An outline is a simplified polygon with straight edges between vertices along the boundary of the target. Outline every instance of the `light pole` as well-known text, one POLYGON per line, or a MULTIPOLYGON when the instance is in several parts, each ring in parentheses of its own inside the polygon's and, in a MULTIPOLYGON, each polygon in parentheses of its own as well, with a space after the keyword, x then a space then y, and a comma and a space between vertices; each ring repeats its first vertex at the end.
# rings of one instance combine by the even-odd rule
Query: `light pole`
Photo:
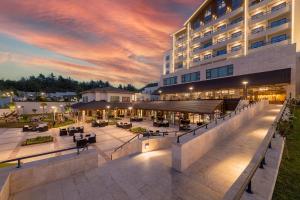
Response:
POLYGON ((189 86, 190 96, 190 100, 192 100, 192 92, 194 88, 191 86, 190 88, 189 86))
POLYGON ((56 106, 53 106, 51 107, 53 111, 53 120, 55 123, 55 116, 56 110, 56 106))
POLYGON ((108 104, 106 107, 108 111, 107 112, 107 117, 109 123, 109 112, 110 106, 108 104))
POLYGON ((130 112, 130 119, 132 116, 132 111, 133 107, 129 106, 131 107, 128 107, 128 108, 130 112))
POLYGON ((243 81, 242 83, 244 86, 244 98, 246 101, 247 97, 247 89, 248 81, 243 81))

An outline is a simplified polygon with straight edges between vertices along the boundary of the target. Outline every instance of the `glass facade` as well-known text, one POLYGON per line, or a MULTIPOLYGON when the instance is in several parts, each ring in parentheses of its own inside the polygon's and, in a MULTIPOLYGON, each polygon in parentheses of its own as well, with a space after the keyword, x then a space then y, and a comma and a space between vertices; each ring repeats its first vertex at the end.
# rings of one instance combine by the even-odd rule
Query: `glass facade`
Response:
POLYGON ((261 47, 265 45, 265 42, 263 41, 257 41, 259 42, 255 42, 251 44, 251 48, 253 49, 261 47))
POLYGON ((232 10, 238 9, 238 8, 242 6, 243 0, 232 0, 232 10))
POLYGON ((282 34, 282 35, 275 36, 271 38, 271 43, 274 44, 272 43, 277 43, 282 41, 287 40, 287 35, 286 34, 282 34))
POLYGON ((206 72, 206 79, 208 80, 218 78, 230 76, 234 75, 233 74, 233 65, 227 65, 225 66, 211 69, 207 69, 206 72))
POLYGON ((270 26, 271 28, 279 26, 288 22, 287 18, 282 18, 284 19, 277 20, 273 22, 270 23, 270 26))
POLYGON ((181 79, 182 83, 186 83, 195 81, 199 81, 200 79, 200 72, 192 72, 194 73, 190 73, 182 75, 181 79))
POLYGON ((222 49, 215 52, 217 53, 214 55, 218 56, 227 54, 227 50, 226 49, 222 49))
POLYGON ((177 76, 172 77, 166 78, 162 81, 164 82, 164 86, 167 86, 177 84, 177 76))
POLYGON ((205 12, 204 17, 204 19, 205 23, 210 22, 212 19, 212 11, 210 6, 205 12))
POLYGON ((217 0, 217 12, 218 16, 222 16, 222 15, 226 14, 227 7, 226 6, 225 0, 217 0))

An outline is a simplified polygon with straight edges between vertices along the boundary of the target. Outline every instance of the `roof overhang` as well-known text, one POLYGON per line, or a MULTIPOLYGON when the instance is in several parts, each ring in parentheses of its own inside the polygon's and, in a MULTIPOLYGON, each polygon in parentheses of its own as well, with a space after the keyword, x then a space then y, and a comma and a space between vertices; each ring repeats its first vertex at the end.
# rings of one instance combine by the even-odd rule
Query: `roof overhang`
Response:
POLYGON ((189 19, 183 24, 186 26, 198 13, 205 5, 207 5, 208 2, 212 0, 203 0, 205 1, 201 3, 201 4, 191 16, 192 17, 187 18, 189 19))

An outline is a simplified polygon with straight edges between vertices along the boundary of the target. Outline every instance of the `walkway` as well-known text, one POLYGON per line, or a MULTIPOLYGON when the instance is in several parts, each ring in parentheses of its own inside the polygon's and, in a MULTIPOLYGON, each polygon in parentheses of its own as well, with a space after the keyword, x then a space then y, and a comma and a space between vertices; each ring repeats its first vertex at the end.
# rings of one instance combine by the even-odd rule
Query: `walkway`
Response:
POLYGON ((240 175, 249 163, 257 148, 265 136, 274 119, 280 110, 280 106, 270 105, 264 111, 251 121, 246 126, 234 131, 231 137, 227 139, 210 151, 203 157, 182 173, 177 172, 171 169, 171 152, 168 150, 151 152, 124 158, 107 163, 101 167, 88 172, 84 173, 46 185, 41 186, 15 195, 12 199, 20 199, 24 200, 29 199, 70 199, 74 200, 79 199, 87 199, 124 200, 129 199, 144 200, 157 200, 161 199, 166 200, 200 200, 213 200, 222 199, 223 195, 240 175))

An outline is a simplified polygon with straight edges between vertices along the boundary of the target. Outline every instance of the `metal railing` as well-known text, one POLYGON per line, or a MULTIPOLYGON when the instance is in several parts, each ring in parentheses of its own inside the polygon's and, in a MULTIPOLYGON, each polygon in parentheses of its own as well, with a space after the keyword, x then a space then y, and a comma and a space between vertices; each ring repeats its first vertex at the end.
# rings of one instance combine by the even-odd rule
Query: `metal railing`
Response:
MULTIPOLYGON (((253 194, 252 185, 252 180, 258 168, 263 169, 264 169, 264 165, 266 165, 266 159, 265 159, 267 151, 272 148, 272 139, 275 138, 276 130, 277 129, 274 130, 272 130, 272 134, 267 138, 267 142, 263 143, 266 145, 263 148, 262 152, 259 156, 256 163, 255 162, 254 166, 247 176, 245 180, 242 184, 240 183, 238 183, 239 190, 233 195, 231 194, 228 195, 228 194, 225 195, 224 200, 230 200, 228 199, 238 200, 242 197, 245 191, 250 194, 253 194)), ((275 126, 274 125, 278 123, 283 117, 286 111, 287 105, 288 105, 288 101, 286 101, 282 110, 280 117, 274 122, 272 126, 273 128, 274 129, 275 126)))
POLYGON ((220 119, 221 121, 225 121, 227 117, 229 119, 234 116, 238 114, 244 110, 247 109, 253 105, 254 105, 259 102, 254 102, 247 105, 245 105, 241 108, 229 113, 222 116, 214 120, 200 126, 192 130, 178 136, 177 137, 177 143, 180 143, 180 138, 189 134, 193 134, 193 136, 195 136, 197 131, 204 128, 207 129, 209 129, 209 125, 214 125, 212 124, 218 125, 216 124, 220 123, 220 119))
MULTIPOLYGON (((30 155, 12 159, 1 161, 0 160, 0 164, 15 162, 17 162, 16 165, 17 163, 17 168, 20 168, 22 163, 21 162, 21 161, 26 159, 38 157, 46 155, 50 155, 51 154, 63 152, 73 150, 77 150, 77 154, 80 154, 80 150, 81 148, 76 147, 70 147, 72 148, 68 148, 52 151, 36 154, 30 155)), ((86 148, 82 148, 84 150, 84 149, 88 149, 86 148)))

